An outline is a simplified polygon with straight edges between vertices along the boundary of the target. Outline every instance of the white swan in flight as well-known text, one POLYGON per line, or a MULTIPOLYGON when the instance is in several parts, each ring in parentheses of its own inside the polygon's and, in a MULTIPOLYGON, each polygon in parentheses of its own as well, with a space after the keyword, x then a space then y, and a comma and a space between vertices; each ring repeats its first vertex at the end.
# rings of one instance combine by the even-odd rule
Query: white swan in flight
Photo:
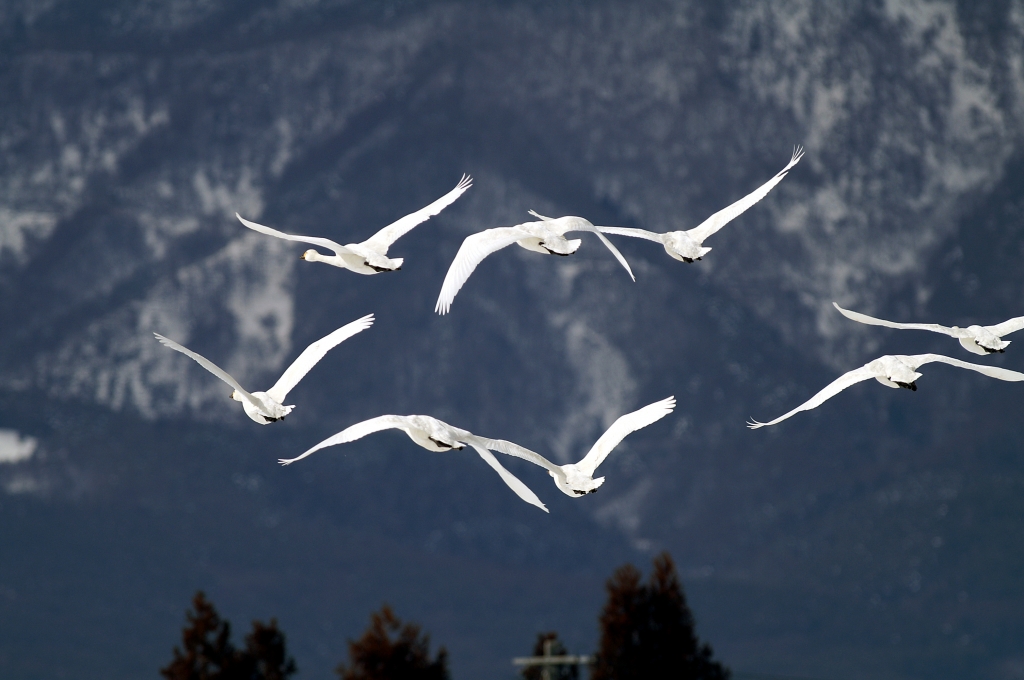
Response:
POLYGON ((246 415, 259 424, 267 424, 281 420, 293 410, 293 405, 283 405, 287 395, 315 364, 319 362, 328 351, 350 337, 370 327, 374 320, 374 314, 369 314, 340 328, 308 346, 291 364, 272 387, 266 391, 248 392, 228 373, 204 357, 159 334, 154 333, 157 340, 164 345, 184 354, 197 362, 204 368, 234 388, 229 398, 241 402, 246 415))
POLYGON ((799 412, 813 409, 848 387, 873 377, 884 385, 894 388, 904 388, 916 391, 916 379, 922 375, 915 370, 926 363, 939 362, 976 371, 991 377, 1006 381, 1024 381, 1024 374, 1001 368, 974 364, 936 354, 922 354, 920 355, 886 355, 872 361, 859 368, 842 375, 803 404, 783 415, 769 422, 763 423, 752 420, 748 422, 748 427, 755 429, 776 424, 789 418, 799 412))
POLYGON ((503 450, 517 450, 521 448, 510 442, 483 438, 429 416, 417 415, 382 415, 353 425, 321 442, 295 458, 278 460, 283 465, 288 465, 304 458, 323 448, 357 440, 370 434, 387 429, 398 429, 403 431, 416 443, 429 451, 438 452, 463 449, 468 443, 487 464, 498 473, 508 486, 523 500, 545 511, 550 512, 531 489, 503 467, 488 449, 503 450))
POLYGON ((833 302, 836 309, 847 318, 865 324, 900 329, 910 329, 925 330, 944 334, 958 339, 961 345, 970 352, 981 355, 1004 351, 1011 341, 1003 341, 1001 337, 1024 328, 1024 316, 1013 318, 999 324, 988 326, 973 325, 966 328, 942 326, 938 324, 908 323, 898 323, 879 319, 845 309, 833 302))
POLYGON ((261 233, 283 239, 316 245, 333 251, 335 255, 324 255, 313 249, 306 250, 300 258, 312 262, 322 262, 366 275, 400 270, 404 258, 387 258, 387 251, 394 242, 412 229, 440 212, 461 196, 472 184, 472 177, 464 175, 457 186, 449 192, 429 205, 402 218, 382 229, 364 242, 343 245, 325 238, 292 235, 246 220, 236 213, 237 217, 244 226, 261 233))
POLYGON ((685 231, 681 230, 664 233, 657 233, 635 228, 613 227, 599 227, 603 233, 635 237, 661 243, 669 255, 678 260, 689 263, 699 260, 712 249, 701 245, 705 240, 762 199, 776 186, 799 161, 803 155, 803 148, 797 145, 794 149, 790 162, 777 174, 750 194, 712 215, 697 227, 685 231))
POLYGON ((579 497, 596 491, 604 482, 605 477, 593 478, 596 469, 619 443, 629 434, 656 422, 673 411, 675 404, 674 395, 657 402, 653 403, 633 412, 619 417, 605 432, 578 463, 558 466, 541 455, 517 445, 508 446, 509 442, 494 442, 493 449, 503 453, 525 459, 545 468, 554 479, 556 485, 562 492, 571 497, 579 497))
POLYGON ((528 213, 541 220, 508 227, 492 228, 469 236, 464 240, 446 275, 434 310, 439 314, 446 314, 458 292, 478 265, 489 255, 514 243, 526 249, 543 254, 567 256, 576 252, 582 243, 580 239, 567 240, 563 235, 569 232, 582 231, 595 233, 627 271, 635 282, 635 278, 625 259, 618 250, 594 225, 584 218, 569 216, 558 218, 543 217, 532 210, 528 213))

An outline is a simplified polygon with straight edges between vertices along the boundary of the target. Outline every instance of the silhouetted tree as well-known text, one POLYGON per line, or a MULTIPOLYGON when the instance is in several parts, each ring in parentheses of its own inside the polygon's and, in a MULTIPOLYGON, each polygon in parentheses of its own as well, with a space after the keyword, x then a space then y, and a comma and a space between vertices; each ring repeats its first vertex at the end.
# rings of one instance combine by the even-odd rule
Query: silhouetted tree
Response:
MULTIPOLYGON (((553 656, 569 655, 564 645, 559 639, 556 632, 538 633, 532 656, 537 657, 548 655, 553 656)), ((579 680, 579 665, 552 665, 546 667, 550 670, 546 677, 550 680, 579 680)), ((522 677, 526 680, 541 680, 545 677, 542 666, 526 666, 522 672, 522 677)))
POLYGON ((640 572, 630 564, 617 570, 607 584, 609 598, 600 619, 602 631, 600 645, 591 680, 647 680, 653 678, 672 678, 676 680, 727 680, 730 676, 729 670, 714 660, 710 645, 700 643, 694 631, 694 620, 688 607, 673 563, 667 552, 654 559, 654 570, 647 585, 642 585, 640 572))
POLYGON ((268 625, 258 621, 253 621, 253 630, 246 638, 246 649, 242 652, 240 665, 242 669, 241 677, 245 680, 285 680, 297 670, 294 659, 287 655, 284 634, 278 629, 276 619, 272 618, 268 625))
POLYGON ((231 632, 230 622, 220 618, 213 605, 200 590, 193 598, 193 610, 186 613, 188 624, 183 630, 183 649, 175 646, 173 661, 159 672, 167 680, 285 680, 296 671, 295 661, 286 654, 284 634, 277 628, 276 620, 272 619, 268 625, 254 620, 253 631, 247 636, 245 649, 239 650, 230 642, 231 632))
POLYGON ((174 658, 168 666, 160 670, 161 675, 168 680, 220 680, 230 677, 236 669, 238 653, 230 641, 230 623, 221 619, 212 604, 206 598, 203 592, 199 591, 194 596, 192 602, 193 611, 189 611, 186 615, 189 625, 184 628, 182 635, 183 649, 175 647, 173 651, 174 658))
POLYGON ((388 605, 384 605, 379 613, 372 613, 370 626, 359 640, 349 642, 350 666, 339 665, 336 671, 341 680, 449 680, 447 665, 447 653, 444 647, 439 648, 436 659, 431 660, 429 653, 429 636, 425 634, 421 636, 419 627, 411 623, 403 625, 388 605))

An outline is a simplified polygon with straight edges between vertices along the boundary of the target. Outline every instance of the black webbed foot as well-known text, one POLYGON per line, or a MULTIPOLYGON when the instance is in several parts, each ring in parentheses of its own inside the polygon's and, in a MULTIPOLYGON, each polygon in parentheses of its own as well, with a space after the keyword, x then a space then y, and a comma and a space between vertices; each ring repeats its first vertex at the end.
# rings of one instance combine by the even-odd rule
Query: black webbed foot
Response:
POLYGON ((901 388, 908 389, 912 391, 917 391, 916 382, 905 383, 895 382, 901 388))

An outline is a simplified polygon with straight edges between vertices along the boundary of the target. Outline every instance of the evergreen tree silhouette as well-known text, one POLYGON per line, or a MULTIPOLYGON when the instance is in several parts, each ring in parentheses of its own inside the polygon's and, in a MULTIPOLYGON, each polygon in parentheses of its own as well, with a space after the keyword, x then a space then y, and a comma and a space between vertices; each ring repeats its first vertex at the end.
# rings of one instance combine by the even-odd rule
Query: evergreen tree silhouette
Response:
POLYGON ((182 635, 183 649, 175 647, 173 651, 174 658, 168 666, 160 670, 161 675, 168 680, 222 680, 233 677, 233 673, 237 672, 238 653, 230 641, 230 623, 221 619, 212 604, 206 598, 202 591, 198 591, 193 598, 192 603, 193 611, 189 611, 186 615, 189 625, 184 628, 182 635))
POLYGON ((230 642, 231 630, 230 622, 220 618, 212 603, 207 600, 203 592, 199 590, 193 598, 193 610, 186 613, 188 624, 182 631, 183 649, 176 646, 173 651, 174 658, 168 666, 159 671, 166 680, 285 680, 296 671, 295 661, 286 653, 284 634, 278 629, 276 620, 272 618, 269 624, 253 621, 253 631, 247 636, 245 649, 239 650, 230 642))
MULTIPOLYGON (((561 656, 569 655, 564 645, 559 639, 556 632, 538 633, 532 656, 537 657, 544 656, 546 644, 550 640, 550 656, 561 656)), ((579 665, 553 665, 547 666, 549 670, 548 679, 553 680, 579 680, 579 665)), ((526 680, 542 680, 544 675, 542 666, 526 666, 522 672, 522 677, 526 680)))
POLYGON ((701 644, 694 631, 694 621, 670 556, 664 552, 653 560, 654 570, 647 585, 642 585, 640 572, 630 564, 617 570, 607 584, 609 598, 600 618, 602 634, 596 661, 591 680, 647 680, 653 678, 671 678, 679 680, 727 680, 730 676, 729 670, 713 659, 713 649, 707 644, 701 644))
POLYGON ((403 625, 388 605, 384 605, 380 612, 372 613, 370 626, 359 640, 349 642, 350 666, 339 665, 335 671, 342 680, 449 680, 446 650, 442 647, 438 650, 437 657, 432 661, 429 654, 429 635, 421 635, 419 626, 410 623, 403 625))
POLYGON ((287 655, 284 634, 278 629, 276 619, 272 618, 268 625, 258 621, 253 621, 253 630, 246 638, 246 647, 241 655, 240 664, 242 672, 240 677, 244 680, 285 680, 297 671, 295 660, 287 655))

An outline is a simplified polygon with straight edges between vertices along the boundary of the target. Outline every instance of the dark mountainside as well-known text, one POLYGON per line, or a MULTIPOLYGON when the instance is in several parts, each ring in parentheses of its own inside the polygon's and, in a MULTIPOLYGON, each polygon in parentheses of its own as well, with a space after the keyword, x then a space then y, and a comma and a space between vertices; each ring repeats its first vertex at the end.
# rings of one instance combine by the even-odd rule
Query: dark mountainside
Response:
POLYGON ((233 622, 275 615, 304 678, 327 677, 371 612, 387 601, 446 646, 454 679, 514 676, 511 662, 541 631, 557 630, 571 652, 593 652, 605 575, 624 562, 644 563, 663 549, 673 553, 702 636, 730 669, 829 678, 1016 678, 1024 665, 1023 386, 930 364, 914 393, 867 382, 773 428, 748 431, 747 418, 770 419, 799 404, 840 374, 884 353, 937 353, 1024 371, 1024 335, 1002 355, 975 358, 941 335, 865 327, 839 317, 830 303, 896 320, 986 325, 1024 314, 1024 252, 1024 9, 1017 3, 735 3, 565 4, 554 10, 543 3, 25 2, 0 4, 0 424, 39 441, 30 460, 0 464, 0 666, 6 678, 154 678, 180 628, 181 604, 201 588, 233 622), (583 500, 563 496, 540 467, 506 462, 551 508, 549 516, 521 502, 471 451, 429 455, 398 432, 381 433, 282 469, 276 464, 354 422, 384 413, 425 413, 483 435, 510 439, 561 462, 578 459, 616 416, 674 393, 676 413, 628 438, 601 468, 606 485, 583 500), (704 261, 686 266, 650 242, 614 239, 637 273, 635 284, 593 237, 571 258, 544 257, 513 247, 491 256, 474 273, 445 318, 431 311, 447 268, 467 233, 526 220, 527 209, 658 231, 692 227, 778 172, 798 142, 808 155, 766 199, 710 239, 704 261), (298 260, 305 247, 249 233, 232 213, 284 230, 355 242, 450 190, 465 171, 476 181, 459 201, 394 244, 403 271, 370 277, 298 260), (377 324, 332 351, 289 396, 297 407, 284 423, 260 428, 245 417, 224 384, 151 338, 155 330, 207 356, 256 389, 265 389, 307 343, 371 311, 377 324))

